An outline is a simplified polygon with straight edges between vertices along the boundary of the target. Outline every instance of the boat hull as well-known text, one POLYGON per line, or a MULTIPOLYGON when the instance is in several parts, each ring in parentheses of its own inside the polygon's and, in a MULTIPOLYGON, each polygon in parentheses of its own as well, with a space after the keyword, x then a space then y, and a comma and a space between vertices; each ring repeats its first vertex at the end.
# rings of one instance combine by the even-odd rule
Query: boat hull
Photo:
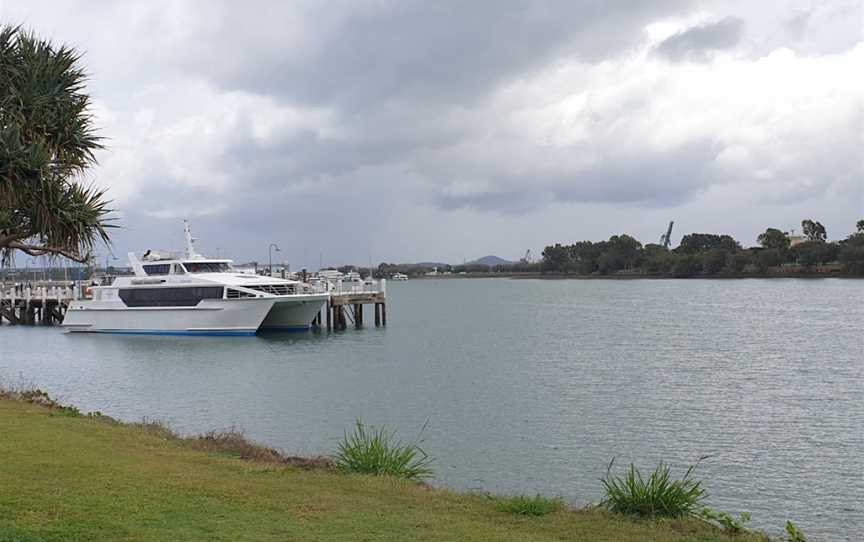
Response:
POLYGON ((151 335, 254 335, 265 318, 273 307, 275 298, 254 298, 241 300, 205 300, 193 307, 134 307, 101 306, 84 302, 73 303, 67 312, 62 326, 71 332, 86 332, 151 335))
POLYGON ((309 329, 314 318, 318 313, 328 298, 327 294, 309 295, 287 298, 278 298, 269 312, 261 323, 260 330, 265 331, 303 331, 309 329))

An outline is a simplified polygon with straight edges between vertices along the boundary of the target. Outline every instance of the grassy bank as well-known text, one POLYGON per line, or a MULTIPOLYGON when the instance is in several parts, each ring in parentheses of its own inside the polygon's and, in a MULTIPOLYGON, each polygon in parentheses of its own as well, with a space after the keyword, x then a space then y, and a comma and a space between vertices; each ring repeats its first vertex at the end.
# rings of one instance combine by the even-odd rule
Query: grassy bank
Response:
MULTIPOLYGON (((559 507, 540 517, 514 512, 500 500, 481 495, 460 494, 386 477, 341 474, 329 468, 327 462, 293 463, 272 455, 264 448, 250 449, 217 439, 180 439, 156 426, 119 424, 103 418, 82 416, 72 409, 58 409, 16 400, 0 399, 0 541, 77 540, 452 540, 729 541, 730 536, 694 520, 637 521, 596 509, 576 510, 559 507)), ((744 535, 734 540, 762 540, 757 535, 744 535)))

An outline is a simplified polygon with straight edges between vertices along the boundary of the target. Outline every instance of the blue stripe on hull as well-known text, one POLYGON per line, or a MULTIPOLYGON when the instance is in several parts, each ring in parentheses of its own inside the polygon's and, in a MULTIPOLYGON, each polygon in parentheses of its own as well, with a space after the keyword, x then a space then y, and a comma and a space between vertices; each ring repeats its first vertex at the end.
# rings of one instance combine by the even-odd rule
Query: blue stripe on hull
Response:
POLYGON ((281 331, 286 332, 304 332, 310 330, 311 326, 263 326, 258 329, 261 331, 269 332, 273 331, 277 332, 281 331))
POLYGON ((147 335, 170 336, 254 336, 256 332, 245 330, 188 330, 184 331, 154 330, 87 330, 87 332, 126 335, 147 335))

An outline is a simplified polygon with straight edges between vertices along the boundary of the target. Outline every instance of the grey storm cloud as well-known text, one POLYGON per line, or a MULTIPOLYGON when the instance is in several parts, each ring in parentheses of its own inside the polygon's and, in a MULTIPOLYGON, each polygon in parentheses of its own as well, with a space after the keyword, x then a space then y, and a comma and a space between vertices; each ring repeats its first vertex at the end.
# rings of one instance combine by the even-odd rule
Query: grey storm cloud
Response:
POLYGON ((688 28, 667 38, 657 46, 656 51, 659 55, 673 61, 691 60, 700 61, 706 60, 712 52, 734 48, 738 45, 744 35, 745 22, 737 17, 726 17, 720 20, 688 28))
POLYGON ((671 14, 689 4, 683 0, 662 0, 651 2, 599 2, 595 0, 480 0, 469 2, 406 0, 398 2, 365 3, 349 2, 328 3, 326 9, 302 19, 297 38, 291 36, 295 28, 286 22, 291 5, 254 2, 244 4, 245 17, 228 16, 225 3, 212 9, 205 23, 193 30, 193 46, 179 52, 175 60, 184 71, 193 72, 224 88, 265 93, 297 102, 335 104, 348 111, 363 111, 391 100, 413 103, 446 102, 470 103, 501 82, 562 55, 592 61, 610 58, 639 41, 641 29, 647 22, 671 14))

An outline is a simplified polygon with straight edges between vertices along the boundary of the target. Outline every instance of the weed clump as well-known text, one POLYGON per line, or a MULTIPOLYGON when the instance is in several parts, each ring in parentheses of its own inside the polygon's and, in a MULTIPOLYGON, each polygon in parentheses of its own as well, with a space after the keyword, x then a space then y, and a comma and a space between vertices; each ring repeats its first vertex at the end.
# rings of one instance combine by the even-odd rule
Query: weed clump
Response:
POLYGON ((78 408, 73 406, 64 405, 49 396, 48 393, 40 389, 17 390, 0 388, 0 398, 4 399, 22 401, 28 403, 45 407, 52 411, 52 413, 63 416, 78 417, 83 416, 78 408))
POLYGON ((691 478, 695 465, 688 468, 682 479, 672 479, 669 467, 661 462, 646 480, 632 462, 624 477, 612 475, 611 470, 614 463, 614 458, 607 468, 606 476, 601 480, 606 490, 606 498, 603 503, 610 511, 641 517, 661 517, 678 518, 693 514, 708 495, 701 482, 691 478))
MULTIPOLYGON (((433 461, 420 446, 420 439, 405 445, 395 439, 396 431, 382 427, 366 426, 359 419, 352 434, 346 432, 333 458, 338 469, 344 472, 391 476, 411 480, 423 480, 433 477, 434 473, 430 466, 433 461)), ((425 429, 425 424, 420 433, 425 429)))
POLYGON ((496 507, 499 511, 506 512, 518 515, 531 516, 543 516, 561 509, 565 506, 563 502, 560 498, 551 498, 538 495, 533 497, 521 495, 509 497, 503 497, 496 499, 496 507))
POLYGON ((785 525, 785 529, 787 533, 788 537, 788 542, 807 542, 805 534, 791 521, 787 521, 785 525))
POLYGON ((746 525, 751 521, 751 515, 746 512, 741 513, 738 519, 734 518, 731 514, 706 507, 700 512, 700 517, 710 523, 720 526, 726 532, 732 534, 739 534, 747 531, 746 525))

